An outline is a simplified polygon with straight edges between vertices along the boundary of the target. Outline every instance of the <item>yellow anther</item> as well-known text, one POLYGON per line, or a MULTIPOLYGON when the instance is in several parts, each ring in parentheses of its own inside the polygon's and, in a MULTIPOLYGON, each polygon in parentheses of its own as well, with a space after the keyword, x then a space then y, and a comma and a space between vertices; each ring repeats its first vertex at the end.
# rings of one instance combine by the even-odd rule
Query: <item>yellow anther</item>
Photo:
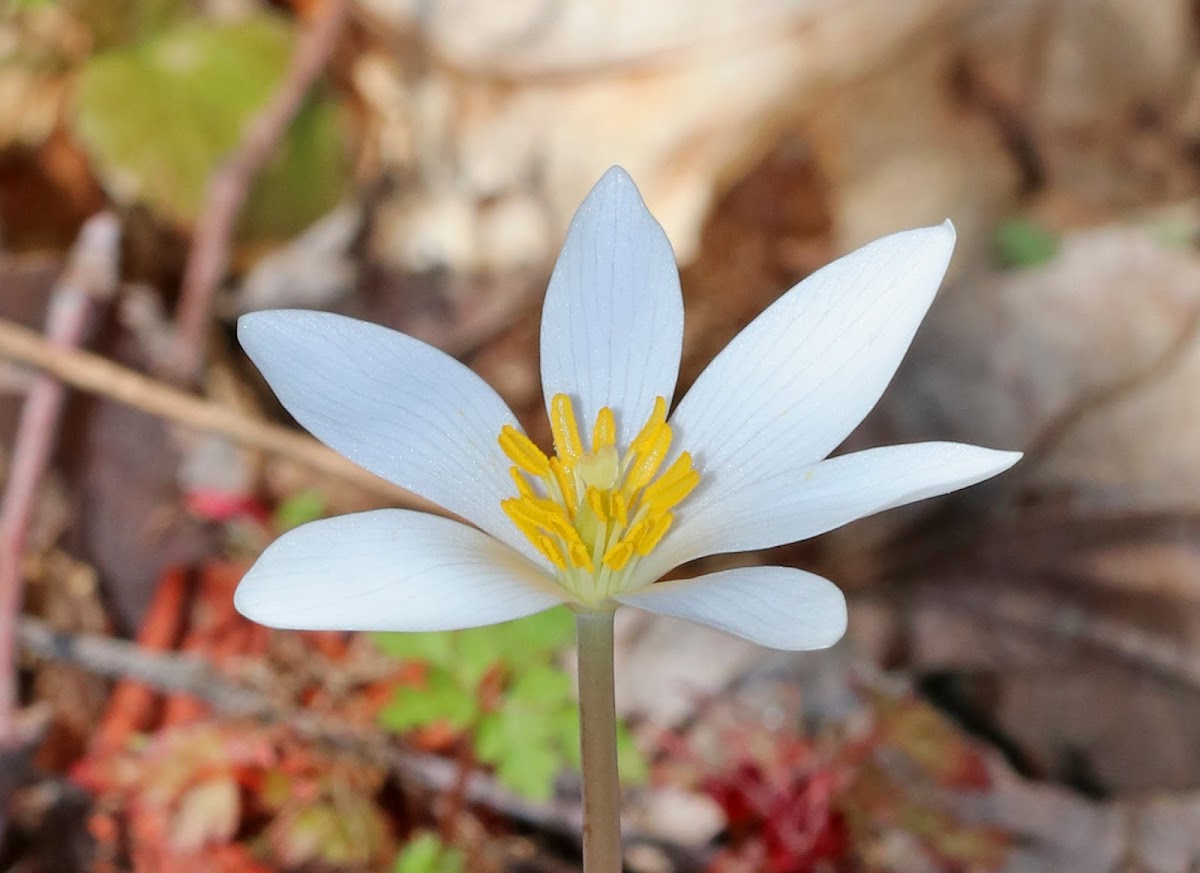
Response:
POLYGON ((510 473, 519 494, 525 498, 536 498, 537 496, 532 487, 518 466, 514 466, 510 469, 510 473))
POLYGON ((498 441, 502 450, 518 467, 534 476, 545 476, 549 471, 549 459, 527 436, 510 425, 506 425, 502 428, 498 441))
POLYGON ((572 565, 587 572, 592 573, 596 571, 590 554, 585 544, 581 541, 575 543, 570 546, 570 558, 572 565))
POLYGON ((673 515, 669 512, 654 518, 652 522, 641 536, 635 546, 637 553, 641 556, 647 555, 657 546, 669 529, 673 521, 673 515))
POLYGON ((591 451, 596 454, 603 449, 614 447, 616 439, 616 428, 614 414, 608 406, 601 408, 597 415, 592 435, 591 451))
POLYGON ((549 464, 551 473, 561 492, 569 513, 574 514, 579 502, 574 476, 565 468, 559 458, 555 457, 550 460, 549 464))
POLYGON ((636 453, 641 451, 642 447, 653 440, 666 420, 666 400, 661 397, 656 397, 650 418, 630 445, 630 451, 636 453))
POLYGON ((619 572, 626 566, 632 557, 634 552, 634 547, 627 541, 623 540, 610 548, 603 557, 603 561, 604 565, 614 572, 619 572))
POLYGON ((618 526, 624 528, 628 523, 628 507, 627 502, 623 496, 619 491, 612 491, 609 495, 609 509, 611 518, 615 520, 618 526))
POLYGON ((652 518, 646 517, 637 522, 627 530, 621 539, 624 542, 628 542, 631 546, 635 545, 645 536, 653 521, 652 518))
POLYGON ((558 393, 551 399, 550 421, 556 452, 559 458, 568 465, 575 463, 584 453, 572 402, 566 394, 558 393))
POLYGON ((503 502, 501 506, 511 519, 560 536, 569 536, 574 530, 563 508, 555 502, 536 498, 526 498, 510 499, 503 502))
POLYGON ((565 570, 567 566, 567 560, 561 546, 550 537, 543 534, 538 536, 534 541, 539 550, 560 570, 565 570))
POLYGON ((609 514, 605 505, 604 495, 597 489, 593 487, 588 487, 585 492, 585 498, 592 511, 601 524, 607 524, 610 518, 609 514))
POLYGON ((667 424, 662 424, 644 446, 639 450, 635 461, 626 478, 625 492, 631 494, 648 484, 654 477, 669 451, 672 437, 671 429, 667 424))
POLYGON ((548 457, 514 426, 503 428, 498 442, 514 466, 509 470, 518 496, 500 502, 505 513, 553 567, 562 586, 576 602, 589 605, 620 592, 629 584, 639 559, 656 548, 673 524, 672 510, 696 488, 701 476, 693 467, 691 456, 684 451, 665 469, 674 434, 666 420, 667 404, 663 397, 655 398, 652 413, 628 448, 619 447, 615 415, 610 407, 601 408, 595 418, 588 451, 584 447, 571 398, 559 393, 550 400, 550 421, 556 453, 548 457))
POLYGON ((658 479, 646 487, 642 494, 641 503, 656 513, 665 511, 674 507, 688 495, 699 484, 700 474, 692 468, 690 454, 684 451, 658 479))
POLYGON ((516 497, 501 501, 501 508, 524 535, 536 544, 536 539, 541 533, 537 525, 531 522, 521 509, 524 502, 516 497))

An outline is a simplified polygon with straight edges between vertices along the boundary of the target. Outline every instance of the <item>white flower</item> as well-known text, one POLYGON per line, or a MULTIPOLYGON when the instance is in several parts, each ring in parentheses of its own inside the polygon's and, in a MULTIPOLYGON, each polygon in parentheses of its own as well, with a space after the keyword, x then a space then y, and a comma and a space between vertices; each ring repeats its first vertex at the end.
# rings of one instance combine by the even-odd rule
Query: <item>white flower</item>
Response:
POLYGON ((1020 454, 942 442, 887 447, 826 459, 877 401, 900 362, 941 281, 955 241, 951 224, 909 231, 880 239, 812 274, 760 315, 717 355, 667 421, 683 346, 683 309, 677 269, 669 242, 623 169, 606 172, 574 217, 547 291, 541 329, 541 374, 557 452, 549 458, 524 435, 514 415, 493 389, 461 363, 422 342, 376 325, 317 311, 268 311, 246 315, 238 323, 240 341, 291 414, 315 436, 370 471, 432 501, 474 525, 409 510, 379 510, 313 522, 284 535, 264 552, 237 589, 236 608, 260 623, 282 628, 415 631, 462 628, 505 621, 566 603, 577 609, 612 609, 621 603, 706 624, 774 648, 803 649, 830 646, 846 629, 846 601, 832 582, 796 568, 755 566, 658 583, 667 571, 701 556, 762 549, 806 539, 867 515, 970 485, 1008 469, 1020 454))

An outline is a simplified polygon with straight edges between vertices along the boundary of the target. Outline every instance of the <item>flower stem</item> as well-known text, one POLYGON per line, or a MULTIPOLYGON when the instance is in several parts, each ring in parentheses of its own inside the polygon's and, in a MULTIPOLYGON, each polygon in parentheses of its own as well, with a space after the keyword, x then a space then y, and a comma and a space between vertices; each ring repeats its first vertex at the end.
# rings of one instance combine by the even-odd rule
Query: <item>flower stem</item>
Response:
POLYGON ((617 759, 613 648, 614 615, 613 611, 589 612, 576 612, 580 709, 584 815, 583 838, 584 873, 620 873, 622 866, 620 823, 620 790, 617 759))

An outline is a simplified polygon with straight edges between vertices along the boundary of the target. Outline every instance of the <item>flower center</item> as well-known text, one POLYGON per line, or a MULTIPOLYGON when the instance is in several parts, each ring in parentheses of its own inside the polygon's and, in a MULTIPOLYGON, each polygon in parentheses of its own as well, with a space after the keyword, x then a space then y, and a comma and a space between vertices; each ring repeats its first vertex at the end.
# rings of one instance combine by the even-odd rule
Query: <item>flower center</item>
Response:
POLYGON ((657 396, 651 416, 623 454, 617 447, 615 417, 607 406, 597 414, 588 451, 584 449, 571 399, 562 393, 552 397, 550 416, 556 456, 548 457, 525 435, 506 424, 497 441, 514 466, 510 469, 519 496, 501 501, 501 507, 516 526, 557 569, 560 582, 582 604, 593 605, 625 589, 639 559, 651 553, 672 525, 672 511, 697 485, 701 476, 692 466, 690 454, 683 451, 666 470, 659 472, 669 453, 673 433, 666 421, 666 399, 657 396))

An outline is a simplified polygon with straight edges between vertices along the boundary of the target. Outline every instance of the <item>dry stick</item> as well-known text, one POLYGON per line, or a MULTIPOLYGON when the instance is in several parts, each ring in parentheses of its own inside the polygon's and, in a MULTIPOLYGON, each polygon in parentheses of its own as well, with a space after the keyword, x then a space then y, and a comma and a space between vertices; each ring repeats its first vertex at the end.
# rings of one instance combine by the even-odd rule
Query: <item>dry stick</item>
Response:
MULTIPOLYGON (((302 737, 329 744, 386 767, 400 779, 435 794, 453 790, 460 778, 459 764, 444 757, 395 747, 368 730, 351 727, 338 717, 302 711, 272 701, 262 691, 230 681, 202 658, 192 655, 148 651, 137 644, 97 634, 59 632, 42 620, 22 616, 18 629, 19 644, 27 653, 45 659, 71 663, 94 674, 116 679, 134 679, 167 694, 192 694, 222 713, 284 723, 302 737)), ((464 797, 469 804, 490 809, 523 826, 574 841, 582 840, 583 811, 577 802, 535 803, 512 793, 487 774, 476 770, 465 782, 464 797)), ((634 833, 628 835, 629 841, 654 845, 676 861, 676 870, 707 870, 711 859, 705 847, 693 848, 634 833)))
POLYGON ((252 119, 236 149, 211 177, 185 268, 176 316, 177 348, 170 365, 174 375, 185 381, 191 381, 201 366, 214 295, 228 264, 230 241, 237 219, 254 179, 270 157, 332 53, 348 13, 349 0, 325 0, 323 11, 297 45, 288 70, 269 103, 252 119))
MULTIPOLYGON (((15 631, 22 598, 21 560, 39 485, 49 463, 66 392, 64 386, 51 375, 42 374, 34 379, 22 409, 0 512, 0 749, 18 741, 15 642, 15 631)), ((119 227, 114 216, 103 212, 85 222, 66 269, 51 294, 47 322, 47 340, 40 340, 51 354, 85 343, 91 331, 99 306, 110 298, 116 289, 119 227)))
POLYGON ((313 469, 354 484, 397 505, 441 514, 445 511, 374 475, 318 442, 287 428, 257 420, 228 407, 189 394, 91 353, 56 347, 34 331, 0 319, 0 357, 35 367, 79 390, 97 394, 147 413, 199 430, 223 436, 237 443, 291 459, 313 469))
MULTIPOLYGON (((116 679, 133 679, 164 692, 195 695, 225 714, 283 722, 303 736, 348 749, 390 767, 399 775, 436 793, 452 789, 459 777, 456 763, 438 756, 391 748, 370 732, 347 726, 343 719, 296 710, 273 702, 259 691, 235 683, 224 677, 200 657, 170 653, 151 652, 135 644, 96 634, 56 632, 44 621, 23 616, 18 631, 20 644, 30 655, 72 663, 92 673, 116 679)), ((532 803, 512 794, 478 771, 466 781, 464 795, 468 802, 492 808, 523 824, 578 839, 583 818, 577 805, 547 805, 532 803)))
POLYGON ((971 590, 965 586, 951 590, 939 588, 931 593, 936 608, 960 611, 1019 630, 1067 643, 1079 643, 1121 658, 1136 666, 1158 674, 1162 678, 1200 690, 1200 655, 1190 651, 1178 641, 1127 622, 1111 619, 1081 608, 1056 602, 1053 598, 1008 590, 999 598, 990 590, 971 590))

